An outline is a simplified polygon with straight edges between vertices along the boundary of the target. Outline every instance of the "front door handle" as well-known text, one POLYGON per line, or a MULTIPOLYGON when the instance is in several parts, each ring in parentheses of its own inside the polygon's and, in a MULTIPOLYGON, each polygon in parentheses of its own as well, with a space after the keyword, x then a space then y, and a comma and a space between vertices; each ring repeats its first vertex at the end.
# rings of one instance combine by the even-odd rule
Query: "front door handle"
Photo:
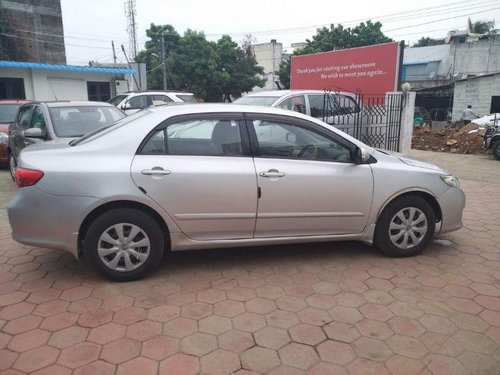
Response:
POLYGON ((284 177, 285 175, 286 174, 275 169, 271 169, 266 172, 261 172, 258 174, 262 177, 284 177))
POLYGON ((170 170, 166 170, 160 167, 154 167, 151 169, 145 169, 140 172, 144 175, 157 176, 163 176, 171 174, 171 172, 170 170))

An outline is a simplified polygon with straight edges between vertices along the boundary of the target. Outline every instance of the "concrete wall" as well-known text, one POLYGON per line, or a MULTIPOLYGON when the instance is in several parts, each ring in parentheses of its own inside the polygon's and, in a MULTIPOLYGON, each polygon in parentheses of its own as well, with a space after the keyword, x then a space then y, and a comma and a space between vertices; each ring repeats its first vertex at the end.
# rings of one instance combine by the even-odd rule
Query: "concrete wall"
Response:
POLYGON ((450 45, 449 58, 452 74, 465 74, 494 73, 500 71, 500 36, 491 37, 487 40, 482 40, 471 43, 462 43, 450 45))
POLYGON ((16 61, 20 61, 35 62, 53 64, 66 64, 64 37, 60 0, 0 0, 0 12, 3 20, 8 24, 9 34, 13 35, 12 39, 15 49, 12 58, 16 61))
POLYGON ((128 79, 122 75, 118 75, 99 73, 77 72, 47 71, 39 71, 28 69, 20 69, 0 68, 0 77, 17 78, 23 78, 25 86, 26 99, 43 101, 62 100, 88 100, 87 85, 87 81, 106 82, 110 82, 114 79, 128 79))
POLYGON ((459 121, 463 110, 468 104, 472 105, 472 110, 479 116, 483 116, 490 113, 491 103, 491 96, 500 96, 500 74, 483 77, 473 78, 455 82, 452 121, 459 121))

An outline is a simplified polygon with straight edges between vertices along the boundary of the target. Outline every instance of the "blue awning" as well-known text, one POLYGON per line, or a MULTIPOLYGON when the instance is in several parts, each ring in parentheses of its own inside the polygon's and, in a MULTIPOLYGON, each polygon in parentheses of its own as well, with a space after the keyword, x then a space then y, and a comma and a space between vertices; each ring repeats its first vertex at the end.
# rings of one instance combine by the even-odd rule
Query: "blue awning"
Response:
POLYGON ((42 63, 24 62, 0 61, 0 68, 10 68, 29 69, 51 71, 81 72, 103 73, 114 74, 136 74, 136 70, 123 68, 115 68, 93 67, 82 66, 66 65, 40 64, 42 63))

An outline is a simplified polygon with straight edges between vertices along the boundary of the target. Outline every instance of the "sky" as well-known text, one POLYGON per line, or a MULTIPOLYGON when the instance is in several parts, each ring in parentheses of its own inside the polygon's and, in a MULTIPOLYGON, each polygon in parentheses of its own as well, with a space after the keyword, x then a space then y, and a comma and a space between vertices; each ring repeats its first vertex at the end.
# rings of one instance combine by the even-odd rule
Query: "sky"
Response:
MULTIPOLYGON (((143 48, 147 38, 145 32, 152 22, 158 25, 171 24, 181 36, 188 29, 203 31, 209 40, 217 40, 224 34, 228 34, 239 44, 248 33, 252 35, 254 43, 264 43, 274 39, 281 43, 286 51, 291 51, 291 43, 307 41, 315 35, 317 28, 339 23, 353 27, 366 20, 380 21, 383 25, 382 32, 395 40, 404 40, 411 45, 423 36, 443 39, 449 30, 466 28, 468 17, 473 21, 484 20, 495 20, 495 28, 500 29, 500 2, 496 0, 461 0, 451 1, 421 0, 417 1, 369 0, 343 1, 325 0, 181 0, 174 1, 158 0, 136 0, 136 19, 139 50, 143 48)), ((120 46, 123 44, 128 54, 129 44, 125 11, 125 0, 61 0, 66 49, 67 64, 87 65, 90 60, 106 63, 113 62, 111 40, 115 43, 117 62, 126 62, 120 46)))

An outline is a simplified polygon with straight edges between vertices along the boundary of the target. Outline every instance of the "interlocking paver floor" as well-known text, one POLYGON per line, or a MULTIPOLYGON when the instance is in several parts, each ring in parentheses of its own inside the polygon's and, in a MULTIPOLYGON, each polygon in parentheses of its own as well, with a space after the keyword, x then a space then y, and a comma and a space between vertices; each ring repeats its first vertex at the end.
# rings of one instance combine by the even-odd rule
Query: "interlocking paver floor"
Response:
POLYGON ((372 248, 358 243, 337 243, 177 253, 167 260, 146 280, 123 284, 109 282, 97 276, 86 262, 79 263, 63 252, 20 245, 11 239, 5 208, 16 189, 6 170, 0 173, 0 374, 34 373, 39 374, 246 374, 437 374, 500 374, 500 180, 496 177, 491 178, 485 166, 500 168, 500 163, 488 161, 488 156, 469 157, 418 152, 418 156, 450 163, 452 169, 467 166, 458 171, 467 199, 463 229, 440 237, 418 257, 399 259, 387 258, 372 248), (470 165, 475 166, 468 180, 470 165))

